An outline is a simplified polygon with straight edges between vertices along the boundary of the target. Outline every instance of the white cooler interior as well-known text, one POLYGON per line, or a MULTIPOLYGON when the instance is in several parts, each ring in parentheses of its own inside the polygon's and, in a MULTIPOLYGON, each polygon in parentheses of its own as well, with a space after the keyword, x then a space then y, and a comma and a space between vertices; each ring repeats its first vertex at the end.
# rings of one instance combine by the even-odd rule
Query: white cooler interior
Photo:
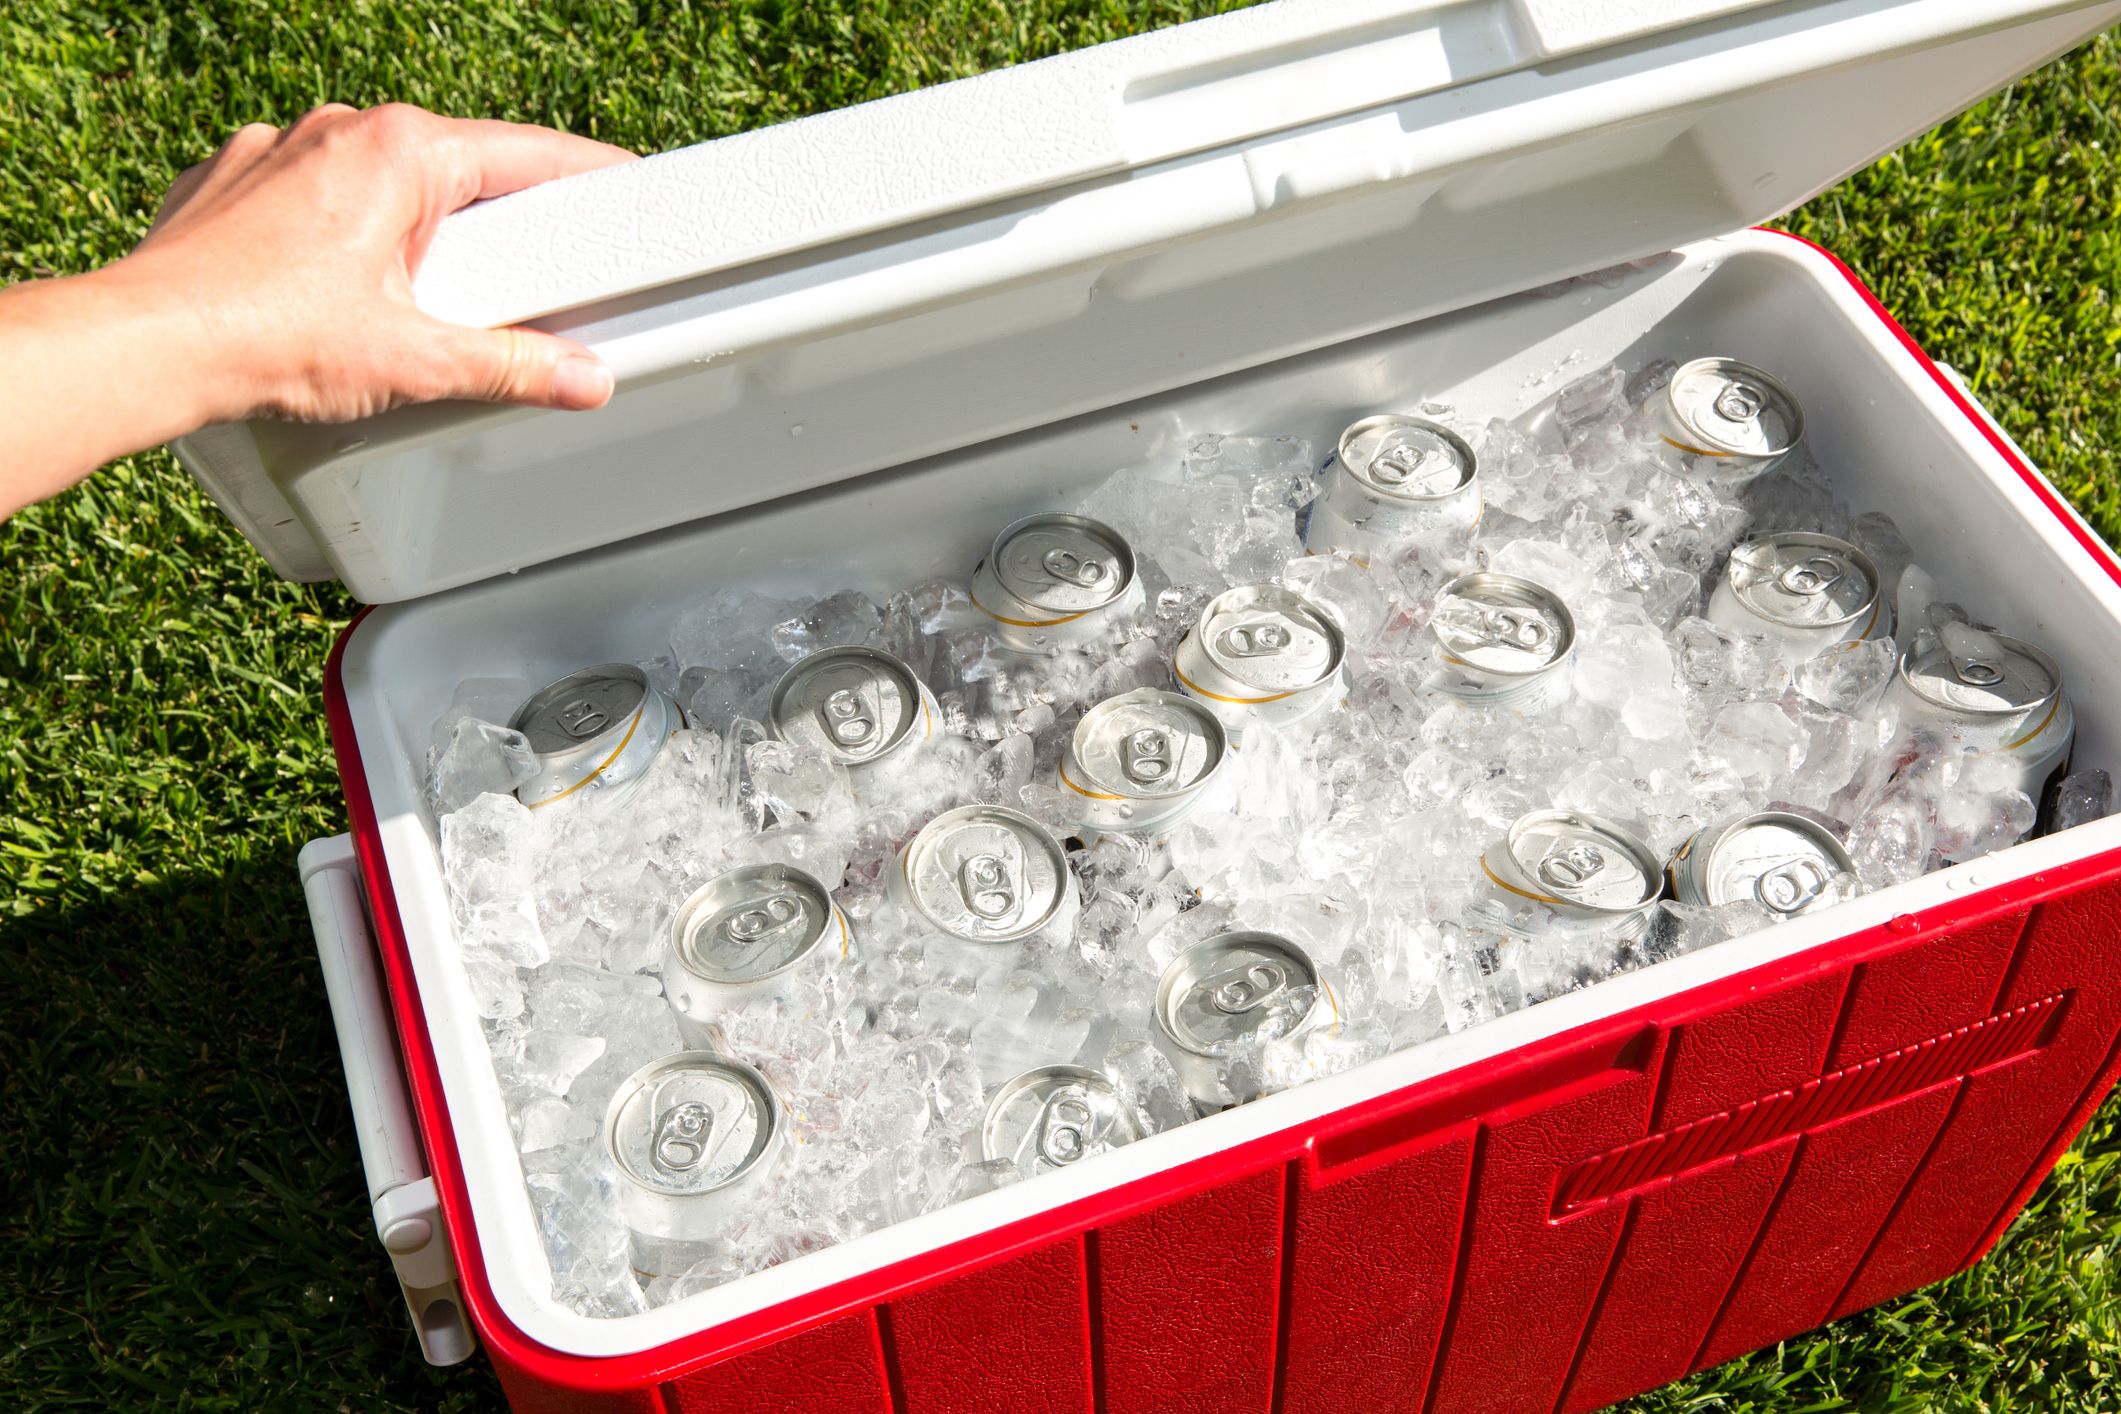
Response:
POLYGON ((2113 767, 2121 730, 2121 591, 1824 257, 1783 236, 1746 233, 1701 243, 1616 278, 1516 296, 1257 367, 451 592, 378 610, 356 630, 344 659, 345 688, 469 1188, 482 1260, 503 1310, 528 1337, 556 1349, 589 1356, 645 1349, 788 1296, 1385 1092, 1461 1064, 1986 886, 2121 845, 2121 819, 2108 819, 1661 964, 1111 1152, 1072 1169, 982 1196, 637 1316, 597 1322, 557 1305, 489 1054, 455 950, 438 855, 422 789, 430 727, 462 679, 486 676, 551 680, 586 663, 660 655, 676 612, 724 585, 798 595, 854 587, 878 596, 925 577, 964 576, 1002 523, 1033 510, 1066 507, 1115 470, 1177 453, 1197 433, 1301 434, 1323 449, 1354 416, 1435 399, 1483 416, 1517 416, 1600 363, 1724 354, 1777 371, 1802 401, 1817 462, 1855 508, 1889 510, 1946 597, 2054 654, 2078 711, 2077 762, 2113 767))

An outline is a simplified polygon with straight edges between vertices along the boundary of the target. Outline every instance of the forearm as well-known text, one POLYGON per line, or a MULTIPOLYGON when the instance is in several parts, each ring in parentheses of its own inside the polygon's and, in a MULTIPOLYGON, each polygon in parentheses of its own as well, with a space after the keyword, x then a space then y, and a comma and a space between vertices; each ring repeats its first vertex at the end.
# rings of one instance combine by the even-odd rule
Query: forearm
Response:
POLYGON ((138 280, 124 262, 88 275, 20 284, 0 292, 0 518, 69 487, 111 459, 160 443, 223 415, 232 389, 216 389, 215 356, 200 320, 180 293, 152 281, 138 280))

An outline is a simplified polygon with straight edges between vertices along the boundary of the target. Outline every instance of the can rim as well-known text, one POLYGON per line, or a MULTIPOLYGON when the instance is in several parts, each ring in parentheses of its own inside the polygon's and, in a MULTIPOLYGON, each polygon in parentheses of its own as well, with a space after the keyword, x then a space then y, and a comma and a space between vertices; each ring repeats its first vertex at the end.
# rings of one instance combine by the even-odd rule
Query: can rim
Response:
POLYGON ((1022 533, 1039 526, 1065 526, 1090 533, 1113 548, 1121 571, 1110 594, 1088 607, 1066 612, 1060 619, 1025 621, 1006 618, 974 600, 975 607, 1002 622, 1025 627, 1049 627, 1107 609, 1124 597, 1136 581, 1138 570, 1136 555, 1127 538, 1105 522, 1071 512, 1039 512, 1020 518, 1005 525, 996 535, 982 564, 989 566, 997 587, 1010 598, 1044 612, 1052 612, 1051 608, 1019 593, 1001 573, 1001 553, 1005 546, 1022 533))
POLYGON ((1086 710, 1071 734, 1059 767, 1062 784, 1080 795, 1126 801, 1174 801, 1203 791, 1221 770, 1228 755, 1228 737, 1219 718, 1192 697, 1162 689, 1142 687, 1104 699, 1086 710), (1095 775, 1084 760, 1081 745, 1086 731, 1098 714, 1121 704, 1148 700, 1183 712, 1200 725, 1213 743, 1211 761, 1199 777, 1184 785, 1167 790, 1138 790, 1118 786, 1095 775), (1067 777, 1068 758, 1074 757, 1086 783, 1078 784, 1067 777))
POLYGON ((1505 832, 1502 843, 1513 872, 1532 883, 1532 871, 1518 854, 1518 845, 1529 826, 1550 822, 1565 823, 1589 829, 1620 846, 1641 868, 1645 895, 1637 902, 1621 907, 1609 907, 1582 900, 1521 889, 1498 876, 1483 858, 1483 869, 1495 883, 1552 906, 1600 917, 1624 918, 1647 910, 1666 895, 1666 865, 1636 833, 1606 817, 1589 812, 1563 809, 1530 811, 1514 820, 1505 832))
POLYGON ((1957 716, 1982 720, 1999 720, 2029 716, 2045 707, 2058 706, 2063 693, 2064 677, 2059 663, 2043 649, 2011 635, 1983 630, 2007 649, 2023 654, 2049 674, 2052 686, 2048 692, 2026 705, 2001 708, 1976 708, 1946 701, 1924 690, 1910 675, 1918 644, 1912 640, 1900 656, 1895 673, 1896 679, 1923 702, 1957 716))
POLYGON ((1780 379, 1753 365, 1726 356, 1709 356, 1691 360, 1674 370, 1663 391, 1675 419, 1683 429, 1708 445, 1687 450, 1714 456, 1768 459, 1785 455, 1801 442, 1805 425, 1802 405, 1780 379), (1741 372, 1747 378, 1760 383, 1787 409, 1789 421, 1788 435, 1782 445, 1761 449, 1740 448, 1721 441, 1687 415, 1670 393, 1686 374, 1712 369, 1724 372, 1741 372))
MULTIPOLYGON (((1312 681, 1257 701, 1262 702, 1308 693, 1334 681, 1344 667, 1347 648, 1345 632, 1337 616, 1323 605, 1300 592, 1281 585, 1266 583, 1234 586, 1216 595, 1203 606, 1187 636, 1195 640, 1211 665, 1235 681, 1246 686, 1268 690, 1268 685, 1260 684, 1232 665, 1216 648, 1204 629, 1216 614, 1226 609, 1266 604, 1303 610, 1318 621, 1329 646, 1328 663, 1312 681), (1241 596, 1249 596, 1242 605, 1230 603, 1241 596)), ((1174 656, 1174 672, 1181 682, 1208 696, 1216 696, 1208 689, 1187 681, 1177 670, 1174 656)), ((1259 705, 1252 700, 1224 698, 1242 705, 1259 705)))
POLYGON ((915 834, 900 855, 899 867, 906 884, 907 902, 924 921, 948 937, 977 945, 1014 943, 1039 932, 1057 917, 1066 901, 1072 882, 1065 849, 1053 834, 1029 814, 1003 805, 977 803, 952 808, 931 818, 915 834), (1055 864, 1057 884, 1052 901, 1037 918, 1002 936, 969 937, 936 918, 923 903, 919 891, 912 886, 911 869, 915 851, 923 848, 937 828, 970 819, 999 816, 1021 832, 1028 831, 1055 864))
POLYGON ((880 763, 913 737, 916 722, 927 715, 927 690, 907 664, 885 650, 868 645, 856 644, 822 648, 793 663, 776 682, 767 704, 767 724, 775 740, 792 743, 782 721, 787 698, 801 681, 829 664, 825 660, 867 659, 895 678, 911 704, 919 708, 918 714, 909 712, 892 739, 870 755, 849 760, 842 752, 828 747, 828 755, 844 769, 857 770, 880 763))
POLYGON ((772 970, 745 977, 718 976, 695 965, 692 941, 698 930, 696 916, 708 895, 738 876, 775 874, 811 892, 822 905, 826 922, 838 922, 844 943, 848 932, 846 920, 831 895, 811 873, 779 860, 727 869, 704 882, 677 909, 669 932, 673 958, 688 975, 715 986, 744 987, 778 978, 800 966, 822 944, 829 930, 821 927, 794 956, 772 970))
POLYGON ((980 1147, 983 1161, 1005 1160, 1008 1156, 998 1152, 992 1141, 992 1130, 1004 1104, 1022 1093, 1037 1081, 1049 1078, 1066 1078, 1100 1089, 1115 1102, 1114 1127, 1124 1118, 1124 1102, 1114 1081, 1104 1071, 1071 1063, 1054 1063, 1029 1068, 998 1086, 983 1112, 979 1128, 980 1147))
POLYGON ((1868 614, 1873 620, 1878 616, 1885 601, 1880 572, 1874 560, 1863 549, 1848 541, 1819 532, 1799 531, 1776 531, 1746 537, 1726 556, 1723 579, 1740 605, 1756 617, 1779 628, 1802 630, 1822 630, 1843 628, 1868 614), (1732 579, 1732 568, 1740 551, 1750 546, 1769 543, 1794 545, 1833 550, 1846 556, 1864 573, 1870 586, 1870 595, 1863 605, 1846 615, 1832 620, 1795 620, 1780 618, 1765 612, 1745 595, 1732 579))
POLYGON ((785 1139, 789 1121, 780 1098, 761 1071, 737 1057, 715 1050, 689 1049, 660 1056, 635 1070, 620 1084, 607 1104, 603 1132, 603 1144, 619 1173, 638 1188, 661 1197, 680 1201, 717 1194, 741 1183, 759 1171, 785 1139), (767 1121, 745 1162, 725 1179, 705 1187, 676 1193, 639 1174, 620 1154, 616 1140, 620 1113, 626 1102, 639 1093, 659 1072, 680 1069, 721 1069, 734 1075, 755 1097, 767 1121))
POLYGON ((1855 865, 1844 844, 1823 824, 1806 816, 1787 811, 1766 810, 1740 815, 1714 827, 1705 851, 1700 854, 1701 892, 1707 906, 1714 907, 1741 900, 1734 897, 1719 899, 1714 896, 1715 866, 1729 842, 1739 831, 1751 826, 1769 824, 1792 830, 1820 846, 1840 873, 1855 874, 1855 865))
POLYGON ((1380 498, 1416 505, 1437 504, 1462 494, 1479 480, 1479 459, 1468 441, 1454 430, 1437 421, 1412 414, 1387 412, 1369 415, 1349 425, 1336 442, 1336 454, 1340 467, 1368 492, 1380 498), (1349 456, 1349 441, 1364 431, 1380 426, 1411 427, 1434 433, 1449 444, 1460 455, 1465 474, 1458 483, 1442 492, 1412 493, 1385 487, 1371 478, 1368 462, 1358 471, 1349 456))
POLYGON ((1198 940, 1180 951, 1165 968, 1159 980, 1155 1003, 1155 1016, 1159 1029, 1170 1042, 1188 1054, 1214 1058, 1219 1052, 1190 1043, 1180 1035, 1172 1020, 1173 993, 1192 970, 1187 967, 1189 961, 1218 944, 1267 942, 1273 944, 1301 966, 1310 979, 1305 985, 1315 988, 1319 994, 1290 1034, 1294 1034, 1311 1021, 1324 1000, 1325 984, 1323 976, 1308 950, 1285 935, 1262 930, 1232 929, 1198 940))
POLYGON ((1446 597, 1470 588, 1501 584, 1531 591, 1551 604, 1559 621, 1563 641, 1550 660, 1533 668, 1521 670, 1474 664, 1454 655, 1444 640, 1433 610, 1426 628, 1444 661, 1490 677, 1518 681, 1534 680, 1558 669, 1571 657, 1577 635, 1577 628, 1573 613, 1559 592, 1528 578, 1501 572, 1482 570, 1459 575, 1438 588, 1433 602, 1439 606, 1446 597))

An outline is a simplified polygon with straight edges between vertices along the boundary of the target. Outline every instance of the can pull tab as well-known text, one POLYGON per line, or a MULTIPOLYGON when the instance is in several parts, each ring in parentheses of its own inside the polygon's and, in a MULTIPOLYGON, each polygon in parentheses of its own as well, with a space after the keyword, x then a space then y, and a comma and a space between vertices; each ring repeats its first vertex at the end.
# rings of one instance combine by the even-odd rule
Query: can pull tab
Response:
POLYGON ((1430 457, 1430 450, 1407 440, 1394 442, 1374 456, 1370 464, 1372 476, 1381 484, 1395 486, 1402 485, 1416 477, 1430 457))
POLYGON ((1779 576, 1779 583, 1782 589, 1795 596, 1804 597, 1815 596, 1825 592, 1844 577, 1847 568, 1837 558, 1818 554, 1786 567, 1779 576))
POLYGON ((706 1103, 696 1100, 687 1100, 658 1113, 652 1139, 651 1152, 657 1167, 674 1174, 687 1174, 700 1167, 709 1158, 715 1122, 713 1110, 706 1103))
POLYGON ((1541 860, 1536 871, 1542 881, 1551 887, 1562 890, 1578 889, 1602 871, 1606 863, 1604 852, 1589 843, 1574 843, 1554 849, 1541 860))
POLYGON ((1967 685, 1984 687, 1995 686, 2003 681, 2004 675, 2000 668, 1986 658, 1970 652, 1965 656, 1954 654, 1949 657, 1955 677, 1967 685))
POLYGON ((747 960, 771 944, 801 929, 804 921, 804 911, 801 903, 794 895, 783 893, 767 897, 742 908, 727 919, 722 929, 725 940, 740 950, 738 960, 747 960))
POLYGON ((1056 547, 1046 551, 1041 560, 1042 567, 1047 574, 1058 581, 1086 588, 1095 587, 1106 578, 1110 570, 1104 561, 1064 548, 1056 547))
POLYGON ((1171 738, 1164 732, 1151 726, 1136 730, 1123 739, 1121 745, 1122 769, 1130 780, 1143 785, 1160 785, 1171 776, 1173 769, 1173 752, 1171 738))
POLYGON ((1261 1007, 1288 988, 1287 971, 1276 963, 1255 962, 1240 970, 1211 979, 1209 983, 1209 999, 1216 1009, 1228 1015, 1241 1015, 1261 1007))
POLYGON ((1093 1129, 1096 1117, 1086 1094, 1077 1088, 1057 1092, 1048 1099, 1041 1110, 1036 1128, 1035 1148, 1039 1158, 1050 1165, 1067 1166, 1087 1156, 1094 1138, 1093 1129))
POLYGON ((1822 862, 1808 857, 1796 857, 1784 861, 1764 871, 1755 882, 1754 893, 1757 900, 1770 911, 1784 915, 1798 914, 1823 895, 1832 879, 1822 862))
POLYGON ((876 714, 861 693, 852 688, 839 688, 829 694, 818 711, 829 738, 841 748, 857 749, 868 745, 876 736, 878 729, 876 714))
POLYGON ((1765 404, 1764 393, 1744 381, 1733 380, 1717 395, 1712 404, 1718 415, 1733 423, 1750 423, 1757 419, 1765 404))
POLYGON ((577 699, 559 708, 555 715, 559 724, 572 738, 579 739, 591 736, 603 730, 609 723, 610 717, 598 704, 586 699, 577 699))
POLYGON ((998 854, 982 853, 970 856, 961 864, 958 873, 959 888, 967 909, 982 921, 996 922, 1011 918, 1019 907, 1019 896, 1014 877, 1007 863, 998 854))
POLYGON ((1478 635, 1485 643, 1530 652, 1544 652, 1553 636, 1553 627, 1535 614, 1506 606, 1485 608, 1474 626, 1478 635))
POLYGON ((1236 658, 1255 658, 1273 656, 1286 652, 1293 642, 1293 635, 1286 625, 1264 622, 1233 625, 1218 636, 1218 646, 1225 653, 1236 658))

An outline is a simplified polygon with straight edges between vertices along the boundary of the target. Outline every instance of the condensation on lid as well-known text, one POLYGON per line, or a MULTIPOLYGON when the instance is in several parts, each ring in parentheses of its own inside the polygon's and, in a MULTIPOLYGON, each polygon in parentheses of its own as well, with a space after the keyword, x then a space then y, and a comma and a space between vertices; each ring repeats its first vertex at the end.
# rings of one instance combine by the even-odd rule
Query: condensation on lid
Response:
POLYGON ((1268 1021, 1284 1015, 1292 1007, 1306 1015, 1316 1001, 1320 977, 1309 955, 1291 940, 1261 931, 1222 934, 1192 945, 1172 963, 1159 987, 1158 1009, 1165 1030, 1180 1046, 1207 1055, 1257 1034, 1268 1021))
POLYGON ((779 1103, 758 1073, 746 1064, 705 1052, 684 1052, 666 1058, 631 1077, 610 1107, 608 1137, 614 1157, 627 1177, 657 1192, 681 1197, 708 1193, 738 1181, 763 1158, 780 1128, 779 1103))
POLYGON ((1372 493, 1391 499, 1422 502, 1444 498, 1468 485, 1477 475, 1477 458, 1465 440, 1441 424, 1409 416, 1386 414, 1364 419, 1345 431, 1339 445, 1340 459, 1351 475, 1372 493))
POLYGON ((1055 613, 1089 613, 1121 598, 1135 578, 1135 563, 1132 550, 1114 529, 1085 517, 1055 514, 1031 517, 1007 527, 997 539, 991 554, 997 578, 1008 592, 1024 602, 1055 613))
POLYGON ((1570 811, 1544 811, 1520 817, 1507 831, 1506 846, 1511 858, 1532 884, 1571 904, 1600 912, 1627 913, 1653 902, 1662 891, 1662 870, 1641 841, 1624 829, 1595 815, 1570 811))
POLYGON ((1232 678, 1266 692, 1296 692, 1323 682, 1339 670, 1345 654, 1344 634, 1332 616, 1299 593, 1276 586, 1255 584, 1226 591, 1204 607, 1197 632, 1208 658, 1232 678))
POLYGON ((1055 838, 1031 817, 1005 807, 973 805, 946 812, 926 824, 907 847, 902 865, 915 906, 930 922, 952 936, 975 942, 1007 942, 1033 934, 1059 911, 1069 880, 1065 855, 1055 838))
POLYGON ((919 686, 909 669, 894 656, 863 645, 825 649, 800 661, 783 676, 771 696, 768 715, 776 736, 793 744, 815 747, 843 766, 862 766, 890 752, 912 731, 923 709, 919 686))
POLYGON ((2044 651, 2019 639, 1975 629, 1966 624, 1947 624, 1935 645, 1920 650, 1913 644, 1902 658, 1899 673, 1914 694, 1950 711, 1981 717, 2017 715, 2048 701, 2061 689, 2060 667, 2044 651))
POLYGON ((1675 371, 1665 391, 1677 420, 1702 444, 1699 449, 1717 454, 1768 457, 1790 450, 1802 434, 1802 415, 1797 401, 1777 379, 1759 369, 1732 359, 1709 358, 1692 361, 1675 371))
POLYGON ((1529 580, 1502 574, 1476 572, 1452 581, 1440 590, 1429 628, 1446 656, 1482 671, 1524 677, 1542 672, 1567 656, 1576 637, 1573 617, 1558 594, 1529 580))
POLYGON ((524 734, 535 754, 546 756, 577 751, 625 729, 641 707, 648 690, 648 678, 641 669, 622 663, 582 669, 539 690, 519 708, 509 725, 524 734))
POLYGON ((1734 594, 1747 609, 1770 622, 1792 628, 1821 628, 1847 623, 1878 608, 1878 573, 1869 556, 1850 543, 1822 534, 1787 532, 1761 536, 1735 547, 1727 561, 1726 576, 1734 594))
POLYGON ((1140 689, 1097 704, 1085 713, 1074 732, 1073 748, 1090 785, 1134 798, 1154 798, 1183 794, 1199 787, 1218 769, 1226 754, 1226 740, 1219 720, 1192 699, 1158 689, 1140 689))
POLYGON ((706 883, 680 907, 675 923, 678 958, 688 971, 714 982, 742 984, 766 980, 792 967, 821 943, 837 923, 831 899, 816 879, 800 869, 777 863, 733 869, 706 883))
POLYGON ((1803 817, 1779 812, 1764 812, 1736 822, 1720 834, 1704 867, 1704 891, 1711 906, 1752 899, 1779 916, 1795 916, 1820 902, 1834 899, 1836 879, 1853 871, 1853 864, 1844 848, 1824 826, 1803 817))

